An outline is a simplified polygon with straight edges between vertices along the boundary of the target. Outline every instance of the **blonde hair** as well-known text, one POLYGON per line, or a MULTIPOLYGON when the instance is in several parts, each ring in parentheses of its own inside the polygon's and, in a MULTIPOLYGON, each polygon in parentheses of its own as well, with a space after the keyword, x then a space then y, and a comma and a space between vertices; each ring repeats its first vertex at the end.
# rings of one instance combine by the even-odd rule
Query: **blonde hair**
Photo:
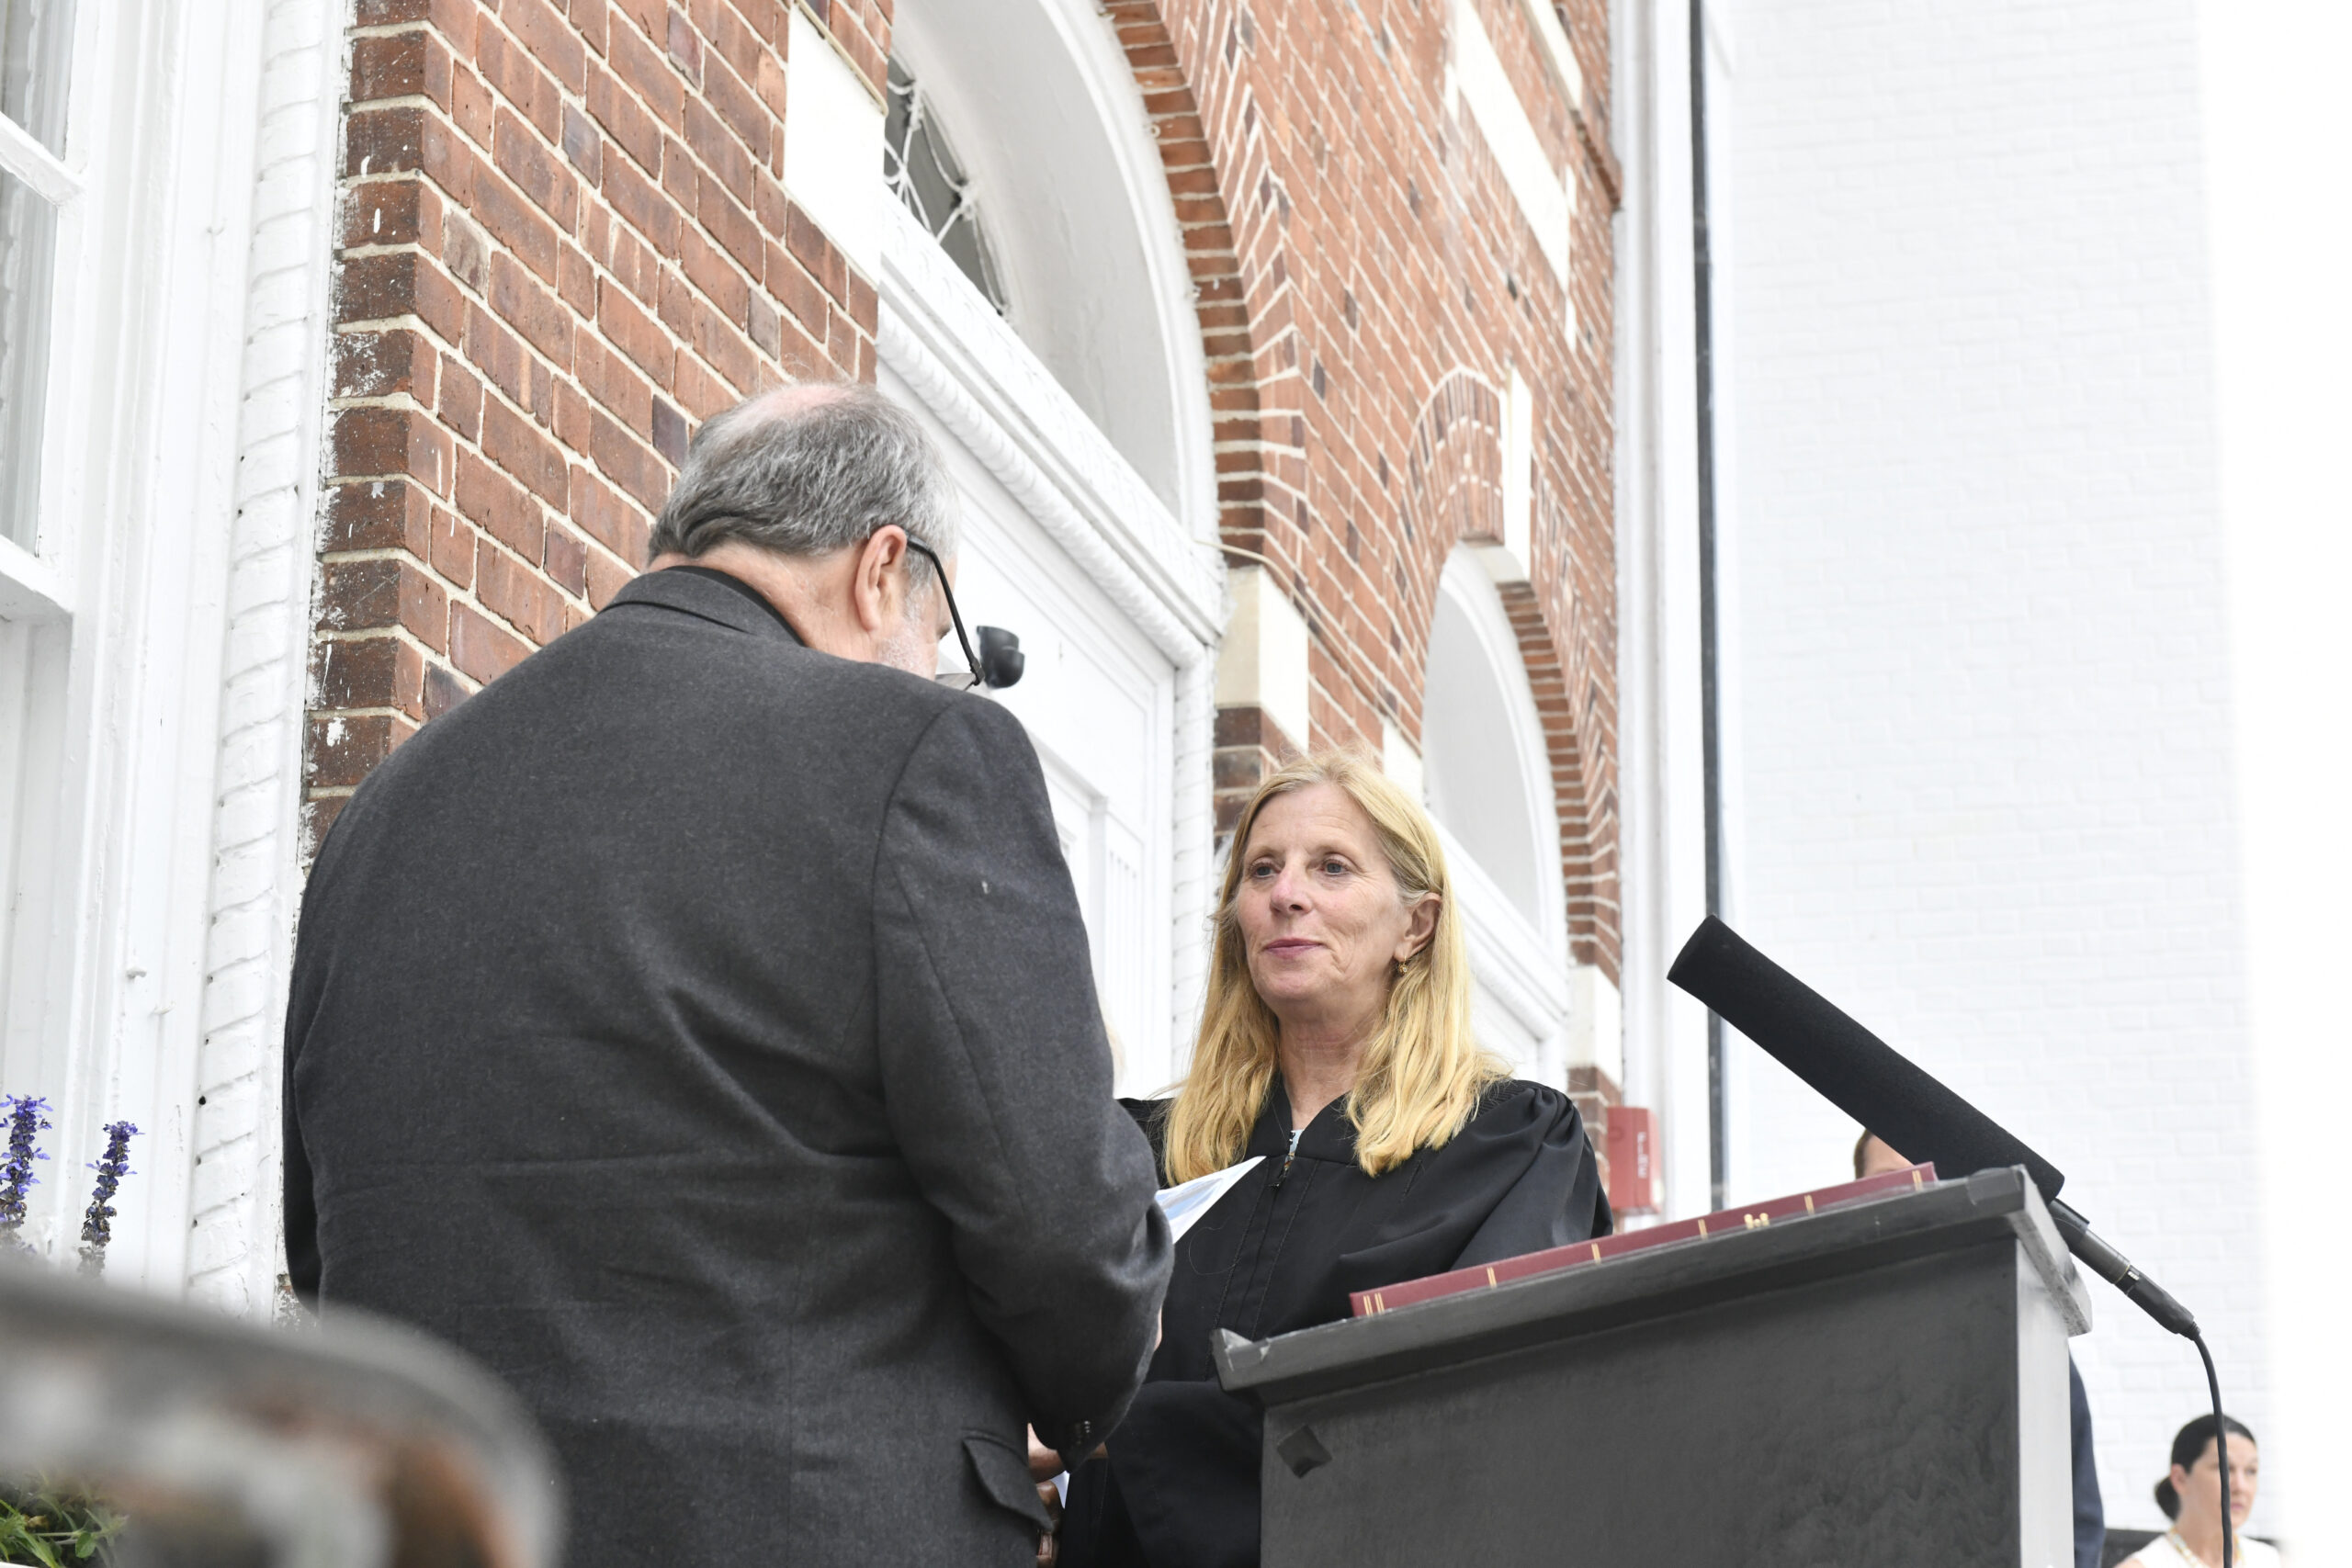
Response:
POLYGON ((1168 1112, 1164 1146, 1168 1179, 1180 1183, 1238 1161, 1267 1099, 1277 1066, 1278 1021, 1255 988, 1238 921, 1238 897, 1254 823, 1269 800, 1324 783, 1343 791, 1370 818, 1390 872, 1408 903, 1436 899, 1435 930, 1419 952, 1396 965, 1384 1018, 1366 1050, 1347 1106, 1360 1167, 1373 1177, 1395 1168, 1421 1148, 1442 1146, 1467 1123, 1486 1086, 1509 1075, 1505 1066, 1477 1046, 1471 1032, 1469 972, 1463 928, 1435 827, 1420 806, 1366 760, 1346 753, 1324 753, 1289 763, 1265 779, 1244 809, 1231 841, 1222 882, 1204 1012, 1189 1071, 1168 1112))

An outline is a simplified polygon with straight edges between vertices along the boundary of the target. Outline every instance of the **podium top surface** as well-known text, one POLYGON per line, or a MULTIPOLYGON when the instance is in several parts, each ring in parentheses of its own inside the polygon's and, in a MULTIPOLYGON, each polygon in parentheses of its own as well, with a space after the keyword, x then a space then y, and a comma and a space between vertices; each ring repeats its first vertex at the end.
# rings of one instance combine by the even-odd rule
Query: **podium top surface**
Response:
POLYGON ((2008 1167, 1737 1232, 1668 1244, 1579 1268, 1535 1276, 1258 1341, 1225 1331, 1214 1348, 1221 1384, 1270 1404, 1588 1334, 1769 1292, 2004 1239, 2015 1241, 2055 1305, 2069 1336, 2090 1327, 2089 1292, 2039 1193, 2020 1168, 2008 1167))

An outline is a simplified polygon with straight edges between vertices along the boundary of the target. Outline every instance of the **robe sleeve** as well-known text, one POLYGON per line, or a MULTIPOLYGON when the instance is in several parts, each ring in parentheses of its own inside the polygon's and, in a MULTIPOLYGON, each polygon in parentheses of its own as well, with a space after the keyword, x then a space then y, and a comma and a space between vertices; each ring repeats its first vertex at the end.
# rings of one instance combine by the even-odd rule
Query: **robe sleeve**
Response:
POLYGON ((1614 1223, 1600 1181, 1599 1168, 1577 1108, 1566 1096, 1546 1087, 1476 1118, 1464 1134, 1506 1139, 1526 1150, 1523 1172, 1498 1201, 1452 1266, 1459 1269, 1611 1234, 1614 1223))

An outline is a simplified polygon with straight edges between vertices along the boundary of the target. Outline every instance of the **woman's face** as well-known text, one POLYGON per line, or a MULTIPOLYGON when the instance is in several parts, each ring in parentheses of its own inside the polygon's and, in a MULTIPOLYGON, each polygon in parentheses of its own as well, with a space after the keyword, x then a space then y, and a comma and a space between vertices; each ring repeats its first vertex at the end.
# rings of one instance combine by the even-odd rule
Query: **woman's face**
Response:
MULTIPOLYGON (((2184 1517, 2194 1508, 2201 1520, 2217 1520, 2220 1505, 2216 1445, 2210 1439, 2194 1467, 2186 1471, 2179 1465, 2171 1466, 2171 1482, 2180 1500, 2184 1517)), ((2230 1440, 2230 1466, 2232 1473, 2231 1516, 2233 1526, 2244 1526, 2254 1506, 2258 1484, 2259 1457, 2255 1442, 2233 1433, 2230 1440)))
POLYGON ((1385 1008, 1393 964, 1416 953, 1433 932, 1438 901, 1431 896, 1406 905, 1370 818, 1342 789, 1322 783, 1276 795, 1259 811, 1246 843, 1237 901, 1237 917, 1255 988, 1284 1026, 1355 1027, 1385 1008))

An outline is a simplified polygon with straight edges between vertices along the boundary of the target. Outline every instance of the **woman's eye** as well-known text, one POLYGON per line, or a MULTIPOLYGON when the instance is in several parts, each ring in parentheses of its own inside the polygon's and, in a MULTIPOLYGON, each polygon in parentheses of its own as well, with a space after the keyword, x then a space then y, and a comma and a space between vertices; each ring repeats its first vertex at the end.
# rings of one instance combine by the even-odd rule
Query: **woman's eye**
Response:
POLYGON ((1345 863, 1337 859, 1327 859, 1322 864, 1321 869, 1326 874, 1334 876, 1345 874, 1348 869, 1345 863))

